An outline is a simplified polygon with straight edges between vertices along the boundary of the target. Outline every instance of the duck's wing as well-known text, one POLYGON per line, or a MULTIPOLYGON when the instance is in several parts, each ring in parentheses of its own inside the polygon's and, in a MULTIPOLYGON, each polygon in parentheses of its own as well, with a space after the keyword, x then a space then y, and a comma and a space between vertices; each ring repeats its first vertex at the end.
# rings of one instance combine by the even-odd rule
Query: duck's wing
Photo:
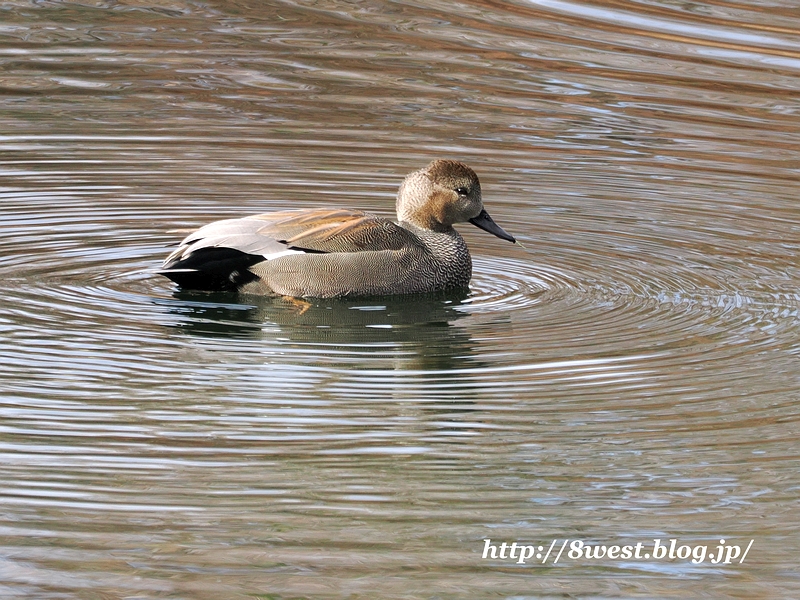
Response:
POLYGON ((269 256, 286 251, 287 247, 274 239, 258 233, 264 227, 264 223, 251 217, 246 218, 228 219, 214 222, 204 226, 188 235, 173 252, 168 255, 163 264, 163 269, 170 269, 179 265, 182 261, 186 261, 191 255, 205 249, 223 249, 234 250, 248 255, 261 256, 261 260, 269 256))
POLYGON ((307 252, 324 253, 397 250, 420 244, 419 240, 413 233, 386 219, 359 211, 335 209, 331 210, 320 209, 304 211, 289 211, 281 213, 267 213, 253 218, 265 221, 266 225, 258 232, 286 245, 287 249, 307 252))
POLYGON ((411 232, 388 220, 359 211, 318 209, 267 213, 244 218, 223 220, 208 224, 187 236, 165 260, 161 269, 157 272, 188 288, 207 289, 233 289, 247 282, 253 275, 248 269, 255 264, 291 254, 312 253, 331 253, 398 250, 411 247, 422 247, 417 237, 411 232))
POLYGON ((375 250, 398 250, 421 242, 413 233, 386 219, 360 211, 337 209, 304 210, 272 212, 243 218, 223 220, 211 223, 188 235, 163 263, 165 268, 204 248, 226 248, 269 259, 288 250, 319 253, 352 252, 375 250))

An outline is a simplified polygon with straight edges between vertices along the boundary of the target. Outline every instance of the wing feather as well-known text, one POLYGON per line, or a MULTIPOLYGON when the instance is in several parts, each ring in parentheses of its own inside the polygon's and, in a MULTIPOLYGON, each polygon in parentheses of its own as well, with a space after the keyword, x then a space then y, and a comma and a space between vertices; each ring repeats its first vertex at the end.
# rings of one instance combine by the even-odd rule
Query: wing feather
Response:
POLYGON ((399 250, 412 245, 419 245, 419 240, 414 234, 389 220, 360 211, 341 209, 313 209, 266 213, 238 219, 229 219, 213 222, 188 235, 174 251, 164 260, 164 268, 175 266, 199 250, 206 248, 229 248, 251 255, 262 256, 267 260, 288 254, 300 252, 330 253, 392 250, 399 250))
POLYGON ((412 233, 387 219, 359 211, 340 210, 327 210, 303 211, 303 214, 283 219, 269 224, 262 231, 274 236, 289 248, 322 253, 399 250, 412 244, 419 244, 418 238, 412 233))
POLYGON ((287 249, 286 245, 259 233, 264 224, 251 218, 223 220, 211 223, 199 229, 185 238, 178 247, 163 261, 166 268, 188 258, 191 254, 205 248, 230 248, 248 254, 268 257, 277 253, 285 253, 287 249))

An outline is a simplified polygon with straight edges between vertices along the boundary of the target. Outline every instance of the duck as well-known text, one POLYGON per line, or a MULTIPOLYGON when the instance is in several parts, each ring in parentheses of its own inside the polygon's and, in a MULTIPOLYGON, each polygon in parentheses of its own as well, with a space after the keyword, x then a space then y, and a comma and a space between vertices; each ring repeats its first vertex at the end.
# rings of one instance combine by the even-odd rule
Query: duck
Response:
POLYGON ((186 290, 227 291, 265 296, 282 296, 298 298, 325 298, 417 294, 467 289, 472 275, 472 261, 466 242, 452 225, 467 222, 503 240, 516 243, 516 239, 496 224, 483 206, 480 183, 475 171, 461 161, 439 159, 406 176, 400 185, 396 200, 397 222, 355 209, 335 208, 286 210, 212 222, 191 233, 166 258, 159 272, 186 290))

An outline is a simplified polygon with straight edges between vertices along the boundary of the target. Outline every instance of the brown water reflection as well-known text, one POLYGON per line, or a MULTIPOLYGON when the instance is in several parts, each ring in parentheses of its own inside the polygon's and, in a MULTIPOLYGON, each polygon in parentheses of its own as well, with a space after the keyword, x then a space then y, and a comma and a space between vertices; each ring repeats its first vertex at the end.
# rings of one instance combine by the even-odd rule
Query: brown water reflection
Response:
POLYGON ((11 598, 351 598, 644 597, 784 598, 798 595, 798 329, 800 17, 794 3, 625 1, 405 2, 42 2, 0 2, 0 303, 0 596, 11 598), (469 296, 317 302, 303 311, 289 301, 185 294, 151 273, 179 237, 170 230, 267 210, 334 205, 392 215, 396 187, 407 172, 437 157, 460 158, 476 168, 492 215, 527 246, 528 253, 464 228, 476 264, 469 296), (521 564, 480 558, 485 539, 548 546, 555 539, 619 545, 675 538, 691 546, 754 542, 744 564, 610 559, 521 564))

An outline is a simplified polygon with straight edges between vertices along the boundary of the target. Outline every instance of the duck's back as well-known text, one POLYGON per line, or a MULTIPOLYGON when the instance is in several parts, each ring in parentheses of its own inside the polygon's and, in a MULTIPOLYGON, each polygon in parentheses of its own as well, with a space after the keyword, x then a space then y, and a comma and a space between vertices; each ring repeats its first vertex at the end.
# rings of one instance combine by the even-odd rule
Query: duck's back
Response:
POLYGON ((235 290, 247 293, 318 297, 357 295, 381 295, 426 292, 466 286, 471 275, 471 261, 463 239, 454 231, 437 233, 406 224, 400 224, 360 211, 322 209, 278 212, 231 220, 219 221, 206 226, 187 237, 165 261, 162 273, 183 287, 210 290, 235 290))

